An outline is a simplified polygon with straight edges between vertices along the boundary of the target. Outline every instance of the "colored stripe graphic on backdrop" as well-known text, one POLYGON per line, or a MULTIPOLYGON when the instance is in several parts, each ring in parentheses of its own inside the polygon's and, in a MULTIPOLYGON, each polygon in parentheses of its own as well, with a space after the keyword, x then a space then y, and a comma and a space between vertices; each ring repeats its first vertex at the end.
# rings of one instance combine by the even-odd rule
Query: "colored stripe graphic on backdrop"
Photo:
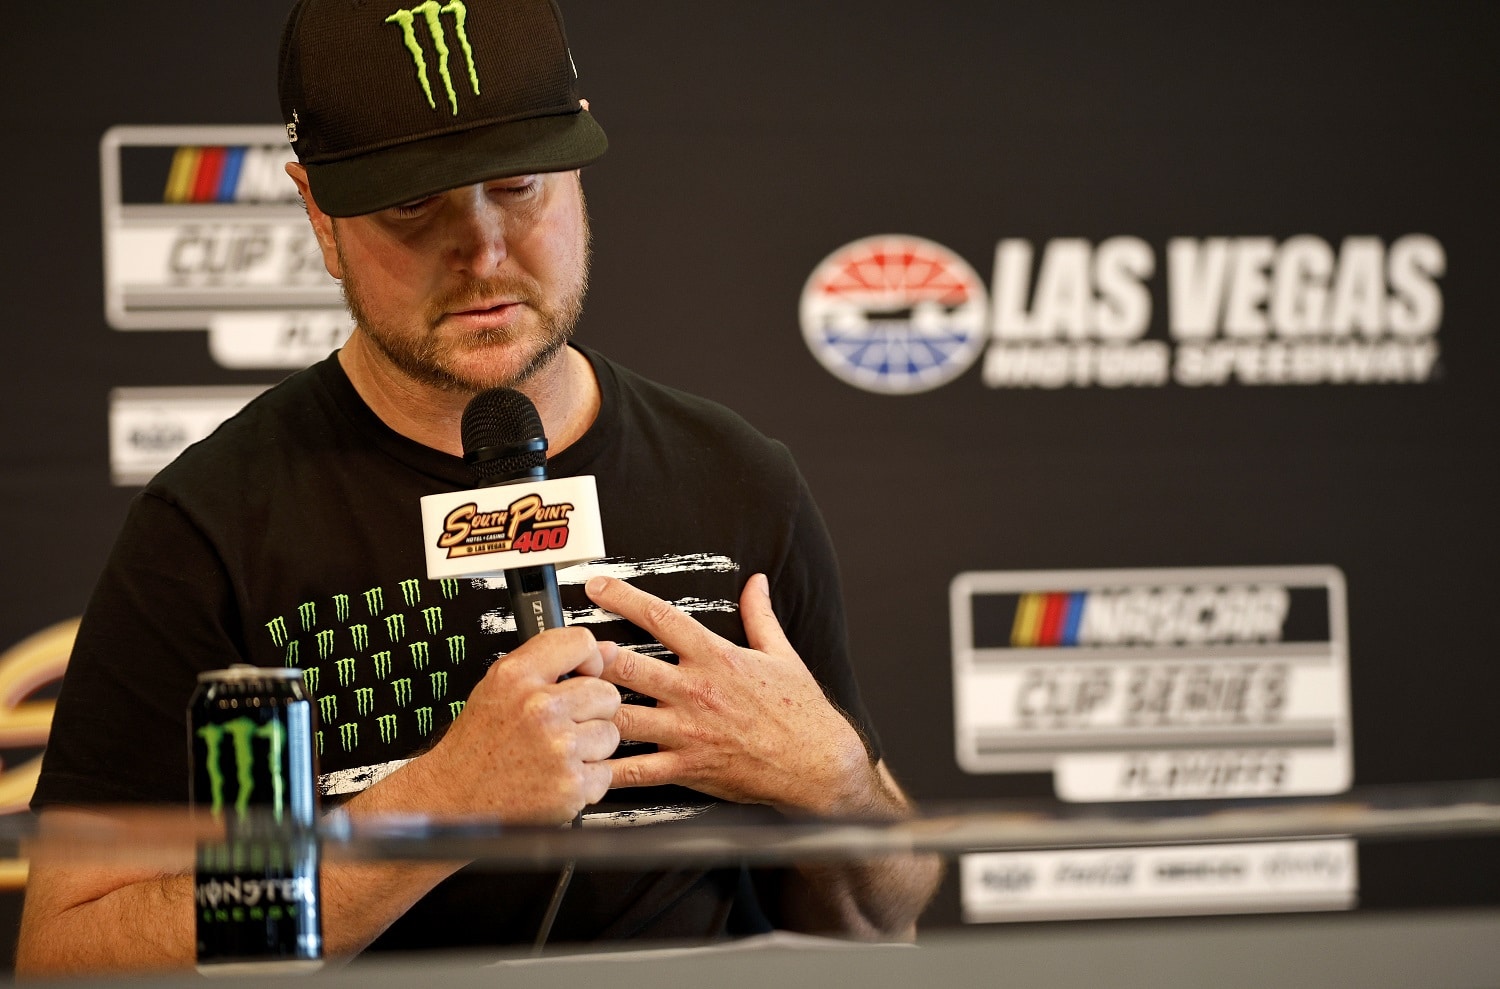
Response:
POLYGON ((1011 636, 1011 646, 1019 648, 1077 646, 1087 592, 1051 592, 1023 594, 1019 598, 1011 636))
POLYGON ((166 203, 224 203, 236 201, 239 182, 247 151, 245 147, 205 147, 187 146, 178 148, 174 155, 165 187, 163 198, 166 203))

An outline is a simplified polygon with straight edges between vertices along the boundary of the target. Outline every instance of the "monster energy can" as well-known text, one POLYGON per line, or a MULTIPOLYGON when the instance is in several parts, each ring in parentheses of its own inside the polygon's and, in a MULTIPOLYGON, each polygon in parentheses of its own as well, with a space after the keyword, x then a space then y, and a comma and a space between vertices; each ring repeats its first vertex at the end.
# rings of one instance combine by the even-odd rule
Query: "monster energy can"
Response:
POLYGON ((322 964, 321 912, 316 831, 317 807, 314 760, 315 716, 297 670, 237 666, 200 674, 190 708, 189 746, 192 757, 192 797, 195 808, 207 809, 224 829, 224 838, 200 843, 196 856, 195 901, 198 969, 205 974, 313 970, 322 964))

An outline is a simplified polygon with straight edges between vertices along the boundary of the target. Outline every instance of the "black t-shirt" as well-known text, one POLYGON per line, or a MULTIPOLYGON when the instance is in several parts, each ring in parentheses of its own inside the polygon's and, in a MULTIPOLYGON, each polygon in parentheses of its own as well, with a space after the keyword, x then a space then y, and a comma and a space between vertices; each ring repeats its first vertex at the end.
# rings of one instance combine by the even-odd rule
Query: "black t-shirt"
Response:
MULTIPOLYGON (((506 594, 484 579, 427 580, 417 500, 426 495, 474 486, 463 460, 413 442, 385 426, 359 398, 334 356, 269 391, 168 467, 136 499, 85 615, 60 695, 33 807, 129 802, 184 803, 188 800, 187 706, 199 672, 239 664, 298 667, 319 708, 319 783, 326 807, 362 789, 423 748, 453 719, 487 667, 517 644, 506 594)), ((595 475, 609 557, 558 572, 567 621, 666 660, 676 659, 642 630, 592 605, 581 585, 596 572, 619 576, 681 607, 721 636, 745 643, 736 603, 745 578, 758 571, 769 575, 775 609, 791 641, 828 694, 879 752, 849 664, 836 562, 820 517, 788 452, 721 406, 653 383, 587 350, 601 387, 601 414, 582 438, 548 462, 550 476, 595 475)), ((764 928, 744 869, 580 874, 573 880, 552 937, 559 942, 619 937, 710 938, 764 928)), ((556 874, 485 873, 471 867, 440 885, 381 938, 377 948, 526 943, 534 934, 556 874)), ((717 801, 681 787, 615 791, 589 814, 589 824, 626 824, 711 814, 717 801)))

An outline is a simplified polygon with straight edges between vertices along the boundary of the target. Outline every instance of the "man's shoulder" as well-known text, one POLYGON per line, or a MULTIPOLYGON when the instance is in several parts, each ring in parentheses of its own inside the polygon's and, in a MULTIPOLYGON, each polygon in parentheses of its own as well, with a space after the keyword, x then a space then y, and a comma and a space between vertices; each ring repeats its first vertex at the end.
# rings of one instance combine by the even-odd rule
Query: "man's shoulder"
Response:
POLYGON ((327 428, 329 404, 319 365, 296 372, 257 396, 202 439, 188 446, 180 455, 158 473, 147 486, 147 491, 173 499, 210 489, 222 489, 238 479, 266 481, 268 472, 289 468, 295 458, 289 455, 327 428))
POLYGON ((646 440, 681 453, 689 452, 739 460, 750 458, 792 468, 792 457, 783 443, 767 436, 736 411, 717 401, 653 380, 593 351, 596 370, 613 374, 617 388, 618 414, 627 424, 630 440, 646 440))

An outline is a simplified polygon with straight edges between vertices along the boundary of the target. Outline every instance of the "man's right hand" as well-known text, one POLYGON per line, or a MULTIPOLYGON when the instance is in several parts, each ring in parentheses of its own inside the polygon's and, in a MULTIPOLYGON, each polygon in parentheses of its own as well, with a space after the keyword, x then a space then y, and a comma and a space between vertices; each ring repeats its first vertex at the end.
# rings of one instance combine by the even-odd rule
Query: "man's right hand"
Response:
POLYGON ((613 662, 618 651, 614 643, 599 642, 581 627, 547 630, 493 664, 470 695, 463 710, 442 739, 430 751, 404 768, 401 775, 423 792, 422 810, 439 815, 498 817, 507 823, 548 824, 568 822, 587 805, 600 801, 610 786, 611 771, 606 761, 620 743, 619 731, 612 720, 621 703, 618 688, 599 677, 613 662))

